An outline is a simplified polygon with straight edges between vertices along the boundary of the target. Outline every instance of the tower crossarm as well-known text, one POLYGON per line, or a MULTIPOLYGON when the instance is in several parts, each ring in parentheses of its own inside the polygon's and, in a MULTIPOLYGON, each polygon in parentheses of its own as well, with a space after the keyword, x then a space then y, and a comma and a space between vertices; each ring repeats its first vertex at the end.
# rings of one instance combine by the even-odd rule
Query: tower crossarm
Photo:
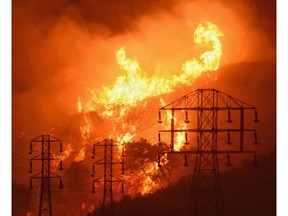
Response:
POLYGON ((184 166, 188 166, 188 159, 187 155, 191 154, 195 156, 191 194, 190 198, 191 204, 188 209, 188 215, 199 216, 223 216, 224 212, 218 155, 227 154, 227 165, 231 167, 230 154, 250 154, 254 155, 255 166, 257 165, 256 152, 244 148, 244 143, 252 141, 251 133, 254 133, 254 144, 258 144, 256 129, 251 128, 244 124, 245 122, 246 113, 254 111, 254 123, 259 122, 256 108, 242 101, 215 89, 198 89, 169 103, 159 109, 159 119, 158 121, 161 125, 158 131, 158 145, 168 143, 171 151, 159 152, 157 159, 158 166, 162 168, 161 161, 164 157, 160 157, 164 155, 173 154, 184 155, 184 166), (218 136, 220 133, 223 139, 223 133, 227 133, 227 144, 229 148, 222 145, 218 145, 218 136), (196 145, 189 145, 191 140, 196 140, 196 145), (232 111, 236 120, 232 121, 232 111), (231 147, 232 141, 238 144, 231 147), (160 138, 163 133, 165 141, 160 138), (170 143, 166 141, 170 138, 170 143), (161 118, 164 113, 165 117, 161 118), (181 119, 184 115, 185 119, 181 119), (192 136, 188 136, 189 132, 192 136), (249 136, 245 137, 246 133, 249 136))

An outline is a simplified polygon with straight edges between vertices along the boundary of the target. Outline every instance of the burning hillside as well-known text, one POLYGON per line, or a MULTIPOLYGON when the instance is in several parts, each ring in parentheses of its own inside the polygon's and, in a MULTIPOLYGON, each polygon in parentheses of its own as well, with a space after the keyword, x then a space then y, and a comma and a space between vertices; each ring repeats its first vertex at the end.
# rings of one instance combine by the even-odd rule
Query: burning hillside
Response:
MULTIPOLYGON (((164 76, 160 77, 155 75, 150 77, 147 74, 141 67, 137 60, 127 57, 124 48, 119 49, 116 53, 116 59, 120 69, 125 74, 117 77, 115 83, 110 86, 103 86, 102 89, 91 90, 92 95, 88 102, 82 104, 80 98, 77 103, 78 111, 82 113, 83 117, 80 128, 83 146, 76 158, 77 162, 81 157, 84 161, 85 152, 89 147, 91 150, 91 140, 96 140, 106 136, 117 141, 120 156, 123 147, 136 138, 141 126, 141 117, 136 113, 140 110, 146 110, 150 99, 158 97, 159 105, 164 102, 161 96, 172 92, 184 85, 188 86, 192 86, 196 79, 200 77, 202 73, 214 71, 218 69, 222 53, 222 45, 220 39, 223 35, 216 25, 206 21, 204 24, 199 24, 195 30, 194 34, 194 38, 196 46, 206 47, 206 50, 199 57, 195 57, 182 63, 181 68, 181 74, 175 75, 168 79, 164 76), (97 128, 97 123, 88 117, 91 112, 96 113, 102 121, 110 123, 104 126, 106 130, 101 134, 97 128), (90 139, 90 143, 86 140, 90 139)), ((133 174, 124 178, 127 185, 133 185, 134 191, 128 187, 128 193, 134 194, 139 192, 143 195, 154 191, 158 188, 160 184, 159 179, 156 180, 154 176, 158 175, 158 168, 154 159, 142 164, 145 168, 133 170, 133 174), (138 189, 133 182, 142 182, 138 189)), ((178 149, 179 151, 184 143, 182 133, 178 139, 178 149)), ((150 119, 150 124, 156 121, 154 119, 150 119)))
MULTIPOLYGON (((214 85, 232 94, 247 89, 245 85, 236 87, 227 80, 222 81, 218 71, 229 71, 230 66, 251 62, 266 61, 275 57, 273 37, 271 29, 262 24, 271 22, 271 15, 264 13, 270 7, 262 6, 262 2, 244 3, 240 1, 232 2, 224 0, 214 1, 166 1, 158 0, 151 2, 139 0, 133 2, 125 1, 113 1, 108 4, 104 2, 87 0, 71 2, 63 1, 55 3, 46 0, 40 3, 34 0, 21 1, 13 0, 13 161, 13 180, 17 183, 27 182, 27 176, 18 174, 27 167, 22 164, 22 159, 29 161, 28 155, 22 156, 31 138, 44 133, 54 134, 63 140, 64 148, 62 155, 64 170, 63 175, 64 191, 55 200, 59 200, 57 208, 64 211, 62 207, 70 205, 72 209, 69 214, 78 214, 75 206, 79 206, 83 211, 99 205, 102 195, 101 183, 97 186, 98 192, 95 196, 91 194, 92 145, 106 138, 113 139, 117 145, 114 157, 121 157, 121 151, 125 150, 125 194, 132 197, 150 195, 191 172, 183 167, 183 161, 171 156, 164 155, 161 159, 164 167, 159 169, 156 162, 158 150, 165 150, 166 145, 158 146, 158 108, 194 89, 214 85), (73 200, 72 205, 67 201, 66 192, 73 200), (265 14, 262 20, 258 20, 258 14, 265 14)), ((175 136, 175 152, 185 148, 185 133, 175 136)), ((242 73, 235 69, 228 75, 223 76, 235 81, 242 73)), ((170 128, 168 122, 172 117, 167 113, 167 119, 163 119, 162 127, 170 128)), ((185 129, 186 125, 179 119, 174 120, 179 128, 185 129)), ((27 210, 34 215, 36 207, 27 210)), ((254 73, 245 74, 247 80, 254 73)), ((247 97, 256 98, 248 93, 247 97)), ((33 195, 38 196, 36 189, 33 195)))

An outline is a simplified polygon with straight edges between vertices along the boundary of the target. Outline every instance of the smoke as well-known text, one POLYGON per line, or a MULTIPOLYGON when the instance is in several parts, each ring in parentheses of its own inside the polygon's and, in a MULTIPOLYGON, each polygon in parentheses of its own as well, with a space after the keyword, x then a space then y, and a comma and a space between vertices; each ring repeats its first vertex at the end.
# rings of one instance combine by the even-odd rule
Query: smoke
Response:
POLYGON ((87 0, 83 1, 59 1, 52 3, 48 0, 41 2, 30 0, 23 1, 13 0, 13 72, 12 76, 13 84, 13 129, 22 128, 16 134, 23 130, 27 122, 35 121, 36 128, 41 128, 42 132, 52 127, 54 122, 62 122, 62 117, 75 111, 75 101, 80 97, 85 99, 89 96, 89 89, 101 89, 102 85, 112 84, 120 73, 115 60, 115 51, 125 45, 128 55, 136 58, 148 74, 159 73, 169 76, 179 72, 182 62, 194 56, 199 56, 201 49, 196 50, 193 44, 193 31, 198 24, 206 20, 213 22, 224 32, 222 64, 266 58, 274 54, 275 44, 275 15, 275 2, 268 1, 264 3, 259 1, 221 1, 217 2, 203 1, 144 1, 111 1, 107 2, 87 0))
POLYGON ((56 2, 51 2, 47 0, 40 3, 34 0, 27 0, 25 1, 13 0, 13 9, 21 8, 28 12, 26 15, 29 20, 42 26, 42 30, 48 30, 48 27, 58 22, 61 17, 67 17, 72 20, 76 24, 85 28, 93 33, 97 32, 99 28, 105 29, 111 36, 121 34, 136 28, 136 24, 139 18, 146 14, 154 14, 160 11, 169 10, 175 5, 176 1, 174 0, 165 1, 161 0, 157 0, 148 2, 143 0, 137 0, 132 2, 127 0, 116 1, 116 0, 108 1, 104 2, 99 0, 94 1, 92 0, 76 0, 72 1, 64 0, 56 2), (48 24, 48 26, 43 26, 43 23, 48 24))
MULTIPOLYGON (((254 0, 237 1, 221 0, 217 1, 161 0, 148 1, 140 0, 131 1, 125 0, 97 1, 89 0, 64 0, 52 2, 48 0, 41 1, 31 0, 12 0, 12 26, 13 30, 12 41, 12 91, 13 109, 12 113, 13 151, 13 179, 19 171, 17 167, 21 161, 22 154, 28 151, 29 140, 43 133, 52 133, 68 142, 73 144, 73 150, 80 144, 81 135, 79 129, 81 118, 77 112, 76 104, 79 97, 86 102, 91 96, 91 89, 98 93, 104 85, 112 85, 121 73, 115 59, 115 52, 122 47, 126 49, 127 55, 137 59, 148 75, 159 74, 169 77, 178 74, 184 61, 202 53, 204 48, 195 48, 193 40, 193 32, 198 24, 207 20, 215 23, 224 34, 223 41, 223 56, 221 62, 223 68, 219 73, 217 88, 244 100, 248 99, 254 105, 260 104, 264 111, 269 113, 268 122, 272 122, 276 112, 266 109, 265 105, 270 102, 275 105, 274 91, 275 67, 270 63, 266 69, 261 63, 251 65, 247 62, 261 61, 275 58, 276 31, 275 14, 276 1, 266 1, 254 0), (259 89, 264 85, 270 87, 265 89, 266 97, 258 97, 262 94, 259 89), (247 84, 250 91, 258 93, 247 96, 247 84), (252 72, 260 68, 264 74, 252 72)), ((92 124, 103 126, 103 122, 95 115, 92 124)), ((27 182, 28 176, 23 175, 16 180, 20 183, 27 182)), ((142 134, 149 136, 156 131, 149 130, 142 134)), ((182 92, 191 91, 190 86, 182 92)))

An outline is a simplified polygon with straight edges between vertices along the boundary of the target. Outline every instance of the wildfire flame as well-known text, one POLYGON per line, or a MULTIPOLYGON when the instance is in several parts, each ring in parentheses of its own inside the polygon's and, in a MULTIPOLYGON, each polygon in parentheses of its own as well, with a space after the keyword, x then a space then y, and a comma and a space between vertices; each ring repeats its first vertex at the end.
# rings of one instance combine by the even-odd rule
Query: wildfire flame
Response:
POLYGON ((159 183, 159 179, 156 180, 156 181, 151 178, 151 174, 156 173, 158 169, 157 163, 153 162, 155 163, 148 163, 148 164, 146 168, 144 173, 143 171, 144 176, 144 180, 142 186, 141 195, 145 195, 150 193, 154 191, 157 187, 158 188, 159 183))
POLYGON ((82 111, 82 104, 80 98, 78 98, 77 105, 77 109, 80 114, 82 111))
MULTIPOLYGON (((205 24, 199 24, 194 33, 194 38, 195 44, 203 47, 207 47, 207 51, 201 54, 198 59, 193 58, 184 62, 181 67, 181 73, 168 78, 155 75, 149 77, 146 72, 142 69, 138 61, 135 59, 127 57, 125 49, 121 47, 116 53, 116 59, 120 69, 125 75, 119 76, 113 85, 109 86, 104 86, 98 95, 92 90, 92 97, 87 103, 85 109, 84 108, 79 98, 77 102, 77 108, 80 113, 83 113, 83 121, 80 127, 83 143, 85 146, 90 135, 90 121, 88 117, 85 113, 85 110, 93 110, 104 120, 113 121, 113 127, 107 137, 112 137, 117 139, 119 151, 123 148, 123 144, 131 141, 136 136, 137 130, 137 120, 130 120, 131 110, 140 107, 144 107, 148 104, 146 99, 175 91, 176 87, 183 85, 187 85, 191 86, 196 79, 200 77, 202 73, 214 71, 218 69, 222 53, 222 45, 220 39, 224 34, 219 30, 217 26, 209 22, 205 22, 205 24)), ((151 174, 159 172, 156 163, 149 163, 145 168, 145 172, 139 170, 139 175, 133 177, 134 179, 129 178, 125 180, 133 181, 137 178, 139 182, 142 182, 140 190, 143 195, 149 193, 159 186, 159 181, 151 179, 151 174)), ((177 152, 182 148, 185 141, 185 134, 181 133, 176 136, 174 147, 177 152)), ((76 160, 83 160, 86 149, 84 146, 76 160)), ((186 128, 186 124, 182 124, 182 129, 186 128)), ((167 164, 167 155, 163 159, 167 164)), ((173 121, 177 122, 176 117, 173 121)))
POLYGON ((75 162, 79 162, 84 160, 86 156, 86 147, 84 147, 80 150, 79 154, 75 157, 75 162))
POLYGON ((65 159, 69 157, 73 149, 72 148, 71 144, 67 144, 69 145, 66 145, 64 150, 60 156, 59 155, 60 160, 64 161, 65 159))
POLYGON ((179 82, 185 84, 190 84, 188 83, 192 79, 198 78, 203 72, 208 71, 214 71, 218 69, 220 61, 222 54, 222 46, 221 42, 219 38, 225 34, 218 30, 217 26, 209 22, 206 22, 206 27, 201 24, 198 26, 194 33, 194 40, 196 44, 201 45, 211 46, 213 50, 207 51, 200 55, 201 62, 194 58, 185 62, 182 66, 182 73, 179 78, 179 82))
MULTIPOLYGON (((169 130, 171 126, 171 120, 173 117, 174 123, 174 125, 180 124, 178 128, 184 130, 187 128, 187 124, 184 122, 178 122, 177 118, 174 116, 172 116, 172 113, 168 110, 166 110, 165 120, 164 118, 163 120, 162 125, 165 129, 169 130)), ((174 151, 181 151, 179 150, 183 147, 186 140, 185 133, 177 133, 175 134, 174 147, 174 151)), ((164 100, 161 97, 160 102, 161 106, 163 106, 166 104, 164 100)))
MULTIPOLYGON (((208 71, 214 71, 218 69, 220 60, 222 53, 222 45, 219 38, 224 34, 218 30, 217 26, 207 21, 205 26, 200 24, 195 31, 194 38, 195 43, 201 46, 212 46, 211 50, 207 51, 200 56, 200 61, 194 58, 185 62, 182 66, 182 74, 179 76, 174 76, 173 79, 167 79, 163 77, 151 76, 153 77, 147 77, 146 73, 142 69, 136 60, 127 58, 125 49, 123 48, 117 51, 116 56, 117 62, 121 70, 127 74, 117 78, 115 84, 111 87, 103 86, 103 91, 99 98, 97 103, 105 106, 106 110, 112 111, 114 105, 122 105, 137 106, 137 103, 154 96, 158 96, 162 94, 171 92, 180 84, 187 84, 201 75, 201 73, 208 71)), ((120 112, 120 113, 124 115, 127 108, 123 107, 120 112)), ((102 114, 111 116, 111 112, 105 112, 102 114)))

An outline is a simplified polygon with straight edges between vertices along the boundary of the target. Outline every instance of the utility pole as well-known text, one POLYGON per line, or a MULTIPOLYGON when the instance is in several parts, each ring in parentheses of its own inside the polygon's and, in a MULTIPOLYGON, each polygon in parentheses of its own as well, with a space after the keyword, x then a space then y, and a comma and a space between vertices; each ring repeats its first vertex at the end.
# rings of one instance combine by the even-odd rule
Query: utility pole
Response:
POLYGON ((171 125, 170 129, 159 130, 158 138, 161 145, 161 134, 171 133, 170 151, 158 153, 158 166, 161 167, 161 155, 166 154, 183 154, 185 162, 184 165, 188 166, 187 159, 188 154, 196 155, 195 163, 194 167, 191 194, 188 209, 188 215, 197 216, 221 216, 225 215, 222 194, 218 156, 220 154, 227 154, 227 165, 231 167, 230 155, 238 153, 243 154, 253 154, 256 166, 257 164, 256 152, 244 149, 244 141, 248 140, 248 136, 243 135, 249 133, 254 137, 254 144, 258 144, 256 130, 244 127, 244 112, 250 110, 254 111, 254 122, 259 122, 256 108, 215 89, 198 89, 174 101, 159 109, 159 123, 164 122, 161 118, 163 111, 170 116, 171 125), (175 135, 185 133, 185 142, 184 147, 178 151, 174 151, 175 139, 175 135), (175 118, 176 111, 184 116, 186 125, 185 129, 179 128, 175 125, 175 118), (218 143, 218 136, 223 133, 227 133, 227 145, 224 146, 223 143, 218 143), (196 138, 196 144, 189 148, 189 138, 188 134, 196 138), (232 124, 231 112, 239 119, 232 124), (196 122, 192 124, 188 116, 192 116, 196 122), (232 137, 237 140, 232 146, 232 137), (220 126, 219 122, 222 122, 220 126))
POLYGON ((61 140, 50 135, 45 134, 35 138, 30 141, 30 150, 29 154, 33 155, 32 154, 33 150, 33 143, 40 143, 41 147, 37 146, 41 153, 35 156, 30 159, 30 168, 29 172, 32 173, 33 169, 32 162, 35 161, 41 161, 41 170, 39 173, 35 174, 30 177, 30 189, 33 189, 32 182, 33 179, 41 179, 41 189, 40 194, 39 205, 38 216, 52 216, 52 205, 51 198, 50 183, 50 179, 55 178, 60 179, 60 188, 63 188, 62 180, 61 176, 58 175, 51 171, 51 160, 59 160, 59 170, 63 170, 62 163, 61 159, 54 156, 51 151, 51 143, 56 143, 60 145, 60 153, 63 153, 62 146, 62 142, 61 140))
POLYGON ((121 192, 124 193, 124 180, 114 176, 113 173, 113 165, 122 165, 121 171, 121 175, 124 175, 124 147, 122 146, 120 159, 114 157, 113 147, 118 147, 118 145, 113 143, 113 139, 106 139, 93 145, 93 154, 92 159, 95 159, 95 162, 93 162, 93 172, 92 177, 95 177, 95 170, 96 166, 103 167, 104 172, 102 177, 100 173, 100 176, 92 181, 92 193, 95 193, 95 184, 102 182, 104 186, 103 198, 102 205, 102 215, 113 215, 113 183, 121 183, 121 192), (96 152, 96 148, 98 148, 97 155, 96 152))

